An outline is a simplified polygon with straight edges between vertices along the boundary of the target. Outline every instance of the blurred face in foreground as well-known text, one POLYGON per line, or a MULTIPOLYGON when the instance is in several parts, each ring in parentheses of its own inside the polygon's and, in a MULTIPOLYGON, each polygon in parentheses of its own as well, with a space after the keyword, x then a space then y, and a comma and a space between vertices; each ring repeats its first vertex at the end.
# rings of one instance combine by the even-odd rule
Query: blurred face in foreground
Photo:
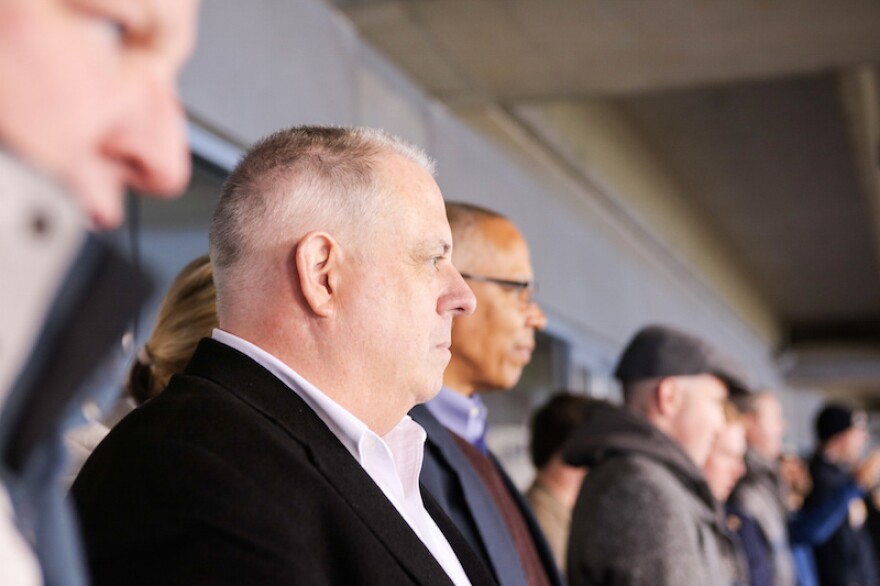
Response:
POLYGON ((0 0, 0 123, 0 146, 56 180, 78 201, 96 228, 118 227, 123 217, 123 198, 126 187, 163 196, 177 195, 185 186, 190 172, 184 116, 177 94, 176 77, 194 44, 197 0, 0 0))

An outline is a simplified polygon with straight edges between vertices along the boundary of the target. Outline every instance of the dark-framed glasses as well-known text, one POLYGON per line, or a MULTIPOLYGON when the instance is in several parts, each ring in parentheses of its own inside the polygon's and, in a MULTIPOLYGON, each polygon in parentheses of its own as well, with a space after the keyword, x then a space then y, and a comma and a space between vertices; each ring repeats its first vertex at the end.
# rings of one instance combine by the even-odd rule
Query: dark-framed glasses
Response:
POLYGON ((495 284, 504 288, 516 291, 519 300, 525 305, 529 305, 533 303, 538 289, 537 284, 534 280, 526 281, 520 281, 503 279, 465 273, 460 273, 464 279, 469 280, 495 284))

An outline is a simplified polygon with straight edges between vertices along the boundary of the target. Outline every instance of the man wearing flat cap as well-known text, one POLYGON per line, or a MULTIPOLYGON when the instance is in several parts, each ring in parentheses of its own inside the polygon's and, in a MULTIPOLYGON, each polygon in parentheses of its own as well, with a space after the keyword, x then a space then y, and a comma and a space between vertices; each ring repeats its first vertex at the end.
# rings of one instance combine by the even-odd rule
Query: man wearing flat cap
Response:
MULTIPOLYGON (((831 498, 843 487, 853 482, 853 471, 861 457, 868 439, 866 413, 841 404, 828 404, 820 411, 815 422, 818 445, 817 451, 810 463, 810 470, 813 480, 813 489, 803 507, 808 508, 831 498)), ((867 511, 864 501, 854 497, 849 503, 849 514, 839 525, 828 540, 814 548, 816 567, 821 586, 866 586, 880 583, 875 555, 871 538, 865 526, 867 511)))
POLYGON ((723 521, 723 517, 701 471, 713 443, 724 422, 724 406, 730 393, 748 392, 738 367, 706 342, 683 331, 664 326, 653 326, 642 329, 627 345, 614 372, 622 384, 625 407, 601 407, 589 412, 586 421, 565 447, 565 458, 570 464, 590 466, 591 471, 583 485, 574 510, 568 554, 568 573, 571 586, 606 584, 692 586, 743 584, 746 570, 723 521))

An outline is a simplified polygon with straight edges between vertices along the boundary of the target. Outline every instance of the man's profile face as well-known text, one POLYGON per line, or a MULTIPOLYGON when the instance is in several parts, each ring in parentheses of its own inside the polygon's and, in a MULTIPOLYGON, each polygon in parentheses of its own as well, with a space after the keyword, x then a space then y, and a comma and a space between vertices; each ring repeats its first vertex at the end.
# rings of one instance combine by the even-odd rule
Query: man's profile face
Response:
MULTIPOLYGON (((455 390, 469 394, 474 391, 509 389, 519 381, 523 370, 530 360, 535 346, 535 331, 546 326, 546 318, 538 304, 528 298, 530 292, 496 283, 472 279, 468 281, 477 299, 477 308, 473 315, 456 320, 452 332, 452 359, 445 380, 455 390)), ((464 274, 518 282, 532 281, 534 277, 526 242, 513 224, 504 219, 494 218, 482 222, 475 230, 480 232, 457 244, 454 260, 457 268, 464 274)))
POLYGON ((474 296, 451 261, 452 238, 441 193, 434 179, 420 166, 400 155, 384 156, 378 173, 387 189, 390 209, 379 222, 379 226, 363 239, 364 258, 352 278, 357 281, 350 312, 353 322, 352 341, 362 340, 353 349, 369 369, 363 373, 364 384, 373 384, 387 390, 388 409, 407 411, 414 405, 432 399, 441 388, 443 372, 450 359, 450 334, 453 317, 473 312, 474 296))
POLYGON ((746 471, 744 459, 746 448, 745 432, 741 423, 727 423, 716 438, 705 464, 704 471, 707 481, 714 496, 721 502, 726 501, 738 481, 746 471))
POLYGON ((727 386, 717 377, 710 375, 697 375, 674 377, 684 395, 680 407, 674 416, 673 424, 676 438, 699 467, 703 467, 717 435, 725 424, 724 408, 728 394, 727 386))
POLYGON ((749 431, 749 441, 756 451, 766 459, 773 460, 777 459, 782 451, 785 423, 781 405, 777 398, 767 393, 757 398, 755 412, 751 415, 753 422, 749 431))
POLYGON ((177 97, 176 77, 194 42, 197 0, 0 0, 0 131, 0 146, 61 183, 77 199, 97 228, 112 228, 122 222, 125 186, 162 195, 174 195, 185 187, 190 168, 183 112, 177 97))
POLYGON ((849 463, 853 463, 857 462, 863 453, 869 437, 867 429, 867 419, 864 412, 856 411, 853 416, 853 425, 848 429, 840 434, 843 448, 842 451, 844 460, 849 463))

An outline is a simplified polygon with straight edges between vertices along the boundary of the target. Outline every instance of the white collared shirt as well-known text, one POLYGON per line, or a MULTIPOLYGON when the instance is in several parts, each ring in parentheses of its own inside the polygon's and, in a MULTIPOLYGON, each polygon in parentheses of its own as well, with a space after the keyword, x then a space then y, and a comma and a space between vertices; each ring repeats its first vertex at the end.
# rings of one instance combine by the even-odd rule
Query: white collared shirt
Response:
POLYGON ((426 434, 423 428, 407 415, 382 438, 361 421, 277 358, 246 340, 219 329, 213 329, 212 338, 248 356, 265 368, 299 395, 340 441, 373 480, 443 568, 455 585, 470 585, 470 581, 451 546, 424 506, 419 487, 419 476, 422 464, 426 434))

